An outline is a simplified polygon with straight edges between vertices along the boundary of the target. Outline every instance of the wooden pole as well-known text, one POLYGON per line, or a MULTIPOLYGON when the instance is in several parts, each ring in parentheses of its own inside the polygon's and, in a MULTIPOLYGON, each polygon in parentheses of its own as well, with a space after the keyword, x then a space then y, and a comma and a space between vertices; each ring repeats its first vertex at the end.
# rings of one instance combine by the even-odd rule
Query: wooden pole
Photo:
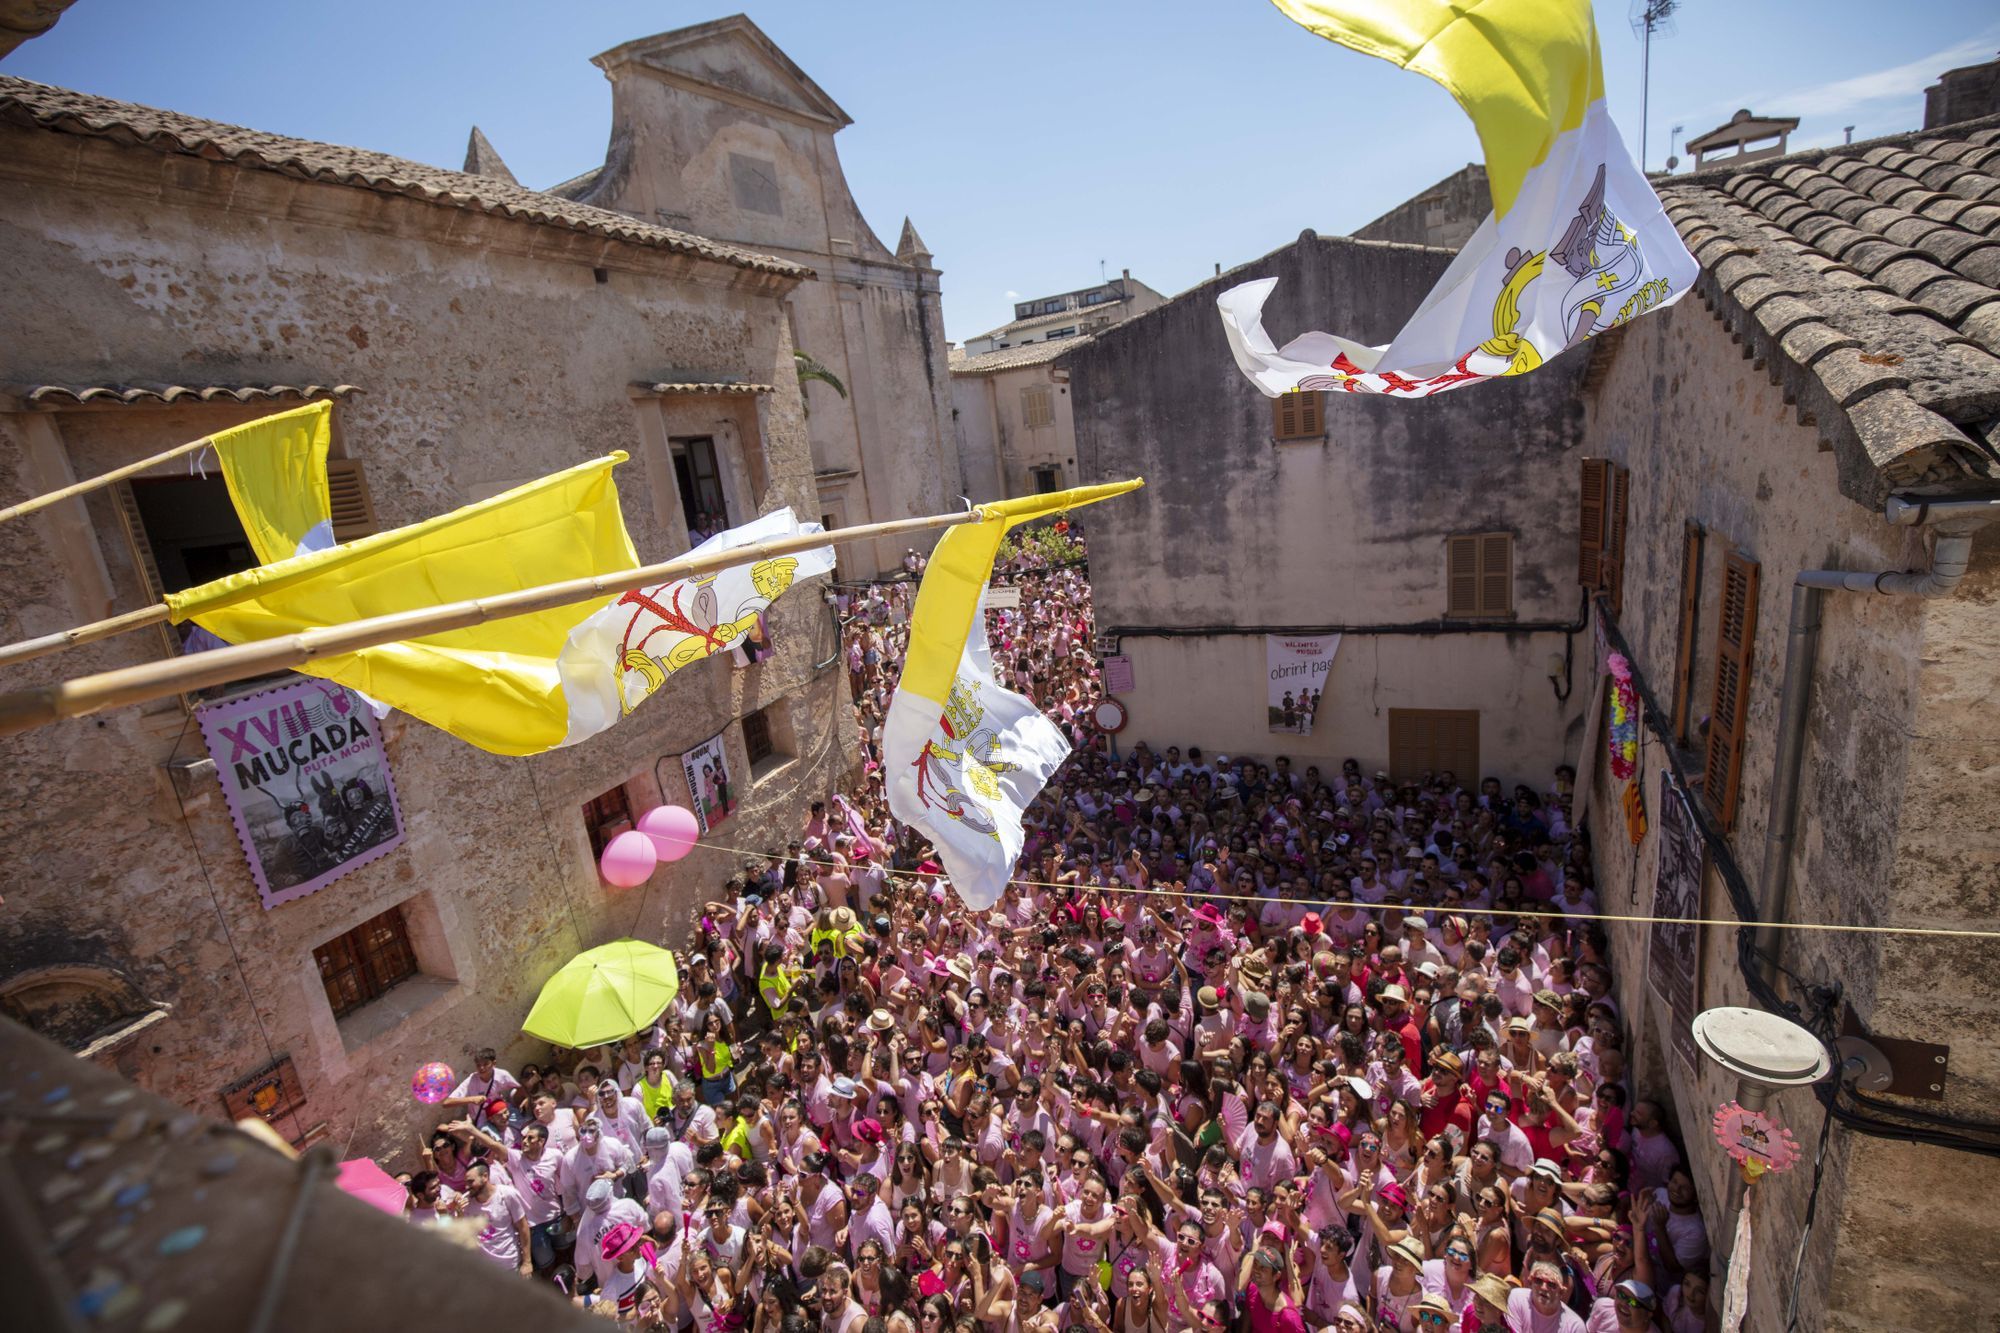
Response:
POLYGON ((111 637, 132 630, 167 621, 171 617, 166 603, 156 604, 53 634, 0 647, 0 667, 26 661, 69 648, 111 637))
MULTIPOLYGON (((825 546, 974 523, 983 517, 977 510, 964 513, 893 521, 759 542, 698 557, 690 555, 626 571, 534 587, 500 595, 417 609, 95 674, 45 686, 0 694, 0 735, 11 735, 56 721, 223 684, 367 648, 606 597, 634 589, 825 546)), ((129 614, 139 617, 163 606, 129 614)))
POLYGON ((142 472, 161 463, 194 453, 211 445, 213 437, 205 436, 182 445, 120 467, 101 475, 60 488, 4 509, 0 509, 0 523, 35 512, 69 498, 98 489, 142 472))

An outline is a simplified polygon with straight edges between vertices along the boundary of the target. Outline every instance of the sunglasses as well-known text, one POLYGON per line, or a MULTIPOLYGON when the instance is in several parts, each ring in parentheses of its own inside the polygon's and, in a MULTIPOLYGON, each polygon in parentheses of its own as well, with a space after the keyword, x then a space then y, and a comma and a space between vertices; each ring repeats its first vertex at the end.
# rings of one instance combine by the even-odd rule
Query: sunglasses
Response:
POLYGON ((1448 1322, 1448 1316, 1434 1312, 1420 1311, 1416 1316, 1418 1324, 1437 1327, 1445 1327, 1448 1322))

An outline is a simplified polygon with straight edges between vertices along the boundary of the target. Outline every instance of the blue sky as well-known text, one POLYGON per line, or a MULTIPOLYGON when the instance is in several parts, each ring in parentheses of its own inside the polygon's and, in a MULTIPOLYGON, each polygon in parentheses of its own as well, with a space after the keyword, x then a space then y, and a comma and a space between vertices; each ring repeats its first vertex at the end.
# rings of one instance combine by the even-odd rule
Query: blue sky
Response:
MULTIPOLYGON (((1479 155, 1469 123, 1429 81, 1319 40, 1259 0, 1098 0, 972 5, 863 2, 750 4, 747 13, 856 120, 836 139, 853 192, 878 235, 892 248, 907 213, 943 268, 947 333, 957 341, 1011 318, 1012 299, 1082 287, 1122 268, 1169 294, 1287 242, 1304 229, 1350 231, 1479 155)), ((524 184, 543 188, 602 161, 610 90, 588 57, 632 38, 737 12, 734 5, 428 0, 312 6, 220 0, 81 0, 52 31, 0 62, 2 72, 287 134, 366 147, 457 168, 471 124, 480 125, 524 184)), ((1974 0, 1909 0, 1888 8, 1855 0, 1687 0, 1672 35, 1654 42, 1651 166, 1661 165, 1672 125, 1698 135, 1742 107, 1802 117, 1795 147, 1901 131, 1921 125, 1922 89, 1943 70, 1992 58, 2000 44, 2000 18, 1974 0)), ((1627 23, 1629 0, 1596 3, 1614 117, 1637 148, 1640 48, 1627 23)))

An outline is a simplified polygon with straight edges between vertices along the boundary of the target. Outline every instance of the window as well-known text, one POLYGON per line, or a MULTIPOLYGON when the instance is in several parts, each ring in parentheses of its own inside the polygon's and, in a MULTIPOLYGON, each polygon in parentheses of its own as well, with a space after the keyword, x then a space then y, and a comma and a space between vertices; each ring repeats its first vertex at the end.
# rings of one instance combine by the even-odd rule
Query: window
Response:
POLYGON ((1069 326, 1059 329, 1053 329, 1044 333, 1043 341, 1054 340, 1074 336, 1077 331, 1076 326, 1069 326))
POLYGON ((1392 778, 1397 783, 1420 781, 1424 774, 1450 770, 1463 786, 1475 783, 1479 772, 1479 710, 1393 709, 1389 710, 1389 766, 1392 778))
POLYGON ((1714 680, 1710 720, 1703 765, 1703 797, 1726 833, 1733 829, 1740 791, 1740 776, 1755 639, 1760 565, 1730 550, 1724 557, 1722 597, 1718 617, 1714 680))
POLYGON ((714 441, 709 436, 672 441, 671 447, 677 485, 689 534, 697 541, 733 526, 723 488, 719 458, 714 441))
POLYGON ((774 754, 769 719, 762 710, 743 717, 743 728, 747 758, 754 772, 757 765, 774 754))
POLYGON ((1051 426, 1054 421, 1052 390, 1046 386, 1031 386, 1021 390, 1021 409, 1024 428, 1032 429, 1051 426))
POLYGON ((391 909, 313 950, 328 1000, 336 1018, 342 1017, 418 974, 417 960, 408 935, 401 907, 391 909))
POLYGON ((1586 589, 1603 591, 1614 615, 1622 611, 1622 573, 1624 564, 1627 510, 1630 471, 1606 459, 1584 458, 1580 489, 1578 582, 1586 589))
POLYGON ((583 816, 594 862, 599 858, 612 838, 634 826, 629 800, 622 784, 594 798, 583 806, 583 816))
POLYGON ((1061 471, 1059 467, 1050 466, 1046 467, 1037 467, 1032 470, 1032 478, 1035 494, 1049 494, 1061 489, 1061 471))
POLYGON ((1084 298, 1084 304, 1089 305, 1099 304, 1108 298, 1108 293, 1102 290, 1098 290, 1087 293, 1084 298))
POLYGON ((1451 536, 1447 540, 1448 619, 1505 617, 1512 614, 1513 536, 1509 532, 1451 536))
POLYGON ((1676 657, 1673 681, 1671 728, 1675 744, 1688 746, 1697 661, 1696 648, 1699 638, 1704 531, 1699 524, 1689 521, 1684 525, 1684 535, 1676 657))
POLYGON ((1273 430, 1275 438, 1281 441, 1322 437, 1325 433, 1324 414, 1324 393, 1317 391, 1288 392, 1272 400, 1273 430))

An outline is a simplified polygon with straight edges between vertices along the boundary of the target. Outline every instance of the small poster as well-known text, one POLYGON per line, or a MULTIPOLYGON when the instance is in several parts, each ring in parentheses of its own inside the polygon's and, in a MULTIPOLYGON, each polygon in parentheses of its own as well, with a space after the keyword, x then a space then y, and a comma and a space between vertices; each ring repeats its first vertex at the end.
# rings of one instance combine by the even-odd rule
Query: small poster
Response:
POLYGON ((997 585, 988 587, 985 596, 985 606, 988 611, 1019 609, 1023 593, 1019 586, 1005 586, 997 585))
POLYGON ((1700 918, 1706 850, 1685 794, 1675 783, 1670 769, 1662 769, 1658 816, 1658 869, 1651 915, 1661 919, 1650 926, 1648 973, 1650 987, 1669 1010, 1673 1047, 1692 1069, 1699 1067, 1691 1027, 1696 1014, 1699 989, 1701 930, 1693 921, 1700 918))
POLYGON ((400 845, 404 835, 389 766, 376 731, 377 721, 360 695, 332 682, 305 677, 274 689, 198 707, 197 717, 265 909, 305 896, 400 845))
POLYGON ((694 809, 704 834, 711 832, 732 814, 738 799, 728 768, 723 735, 718 734, 682 756, 682 763, 694 809))
POLYGON ((1341 638, 1339 634, 1296 636, 1266 635, 1268 730, 1302 736, 1310 735, 1324 683, 1331 669, 1341 638))
POLYGON ((1102 673, 1105 692, 1112 695, 1131 693, 1136 685, 1133 664, 1130 656, 1119 654, 1103 658, 1102 673))

